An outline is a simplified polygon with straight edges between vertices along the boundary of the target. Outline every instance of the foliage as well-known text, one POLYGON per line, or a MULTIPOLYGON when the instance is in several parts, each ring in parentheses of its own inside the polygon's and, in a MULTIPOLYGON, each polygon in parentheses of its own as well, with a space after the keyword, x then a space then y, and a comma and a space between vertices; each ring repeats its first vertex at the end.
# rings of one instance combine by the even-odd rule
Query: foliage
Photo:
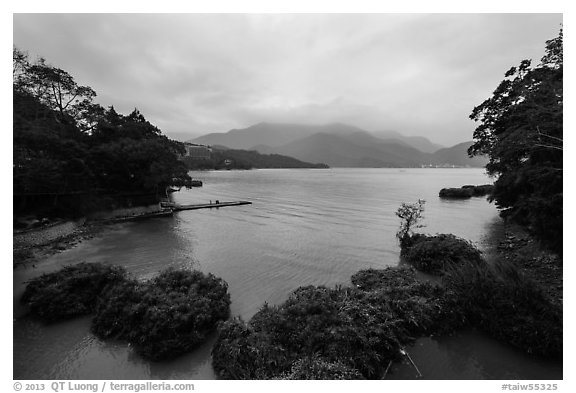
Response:
POLYGON ((168 269, 152 280, 141 283, 129 280, 109 289, 98 303, 92 326, 92 331, 100 337, 122 339, 131 343, 142 356, 156 360, 174 357, 189 351, 204 342, 208 334, 214 330, 218 321, 227 319, 229 314, 230 297, 227 291, 227 283, 211 274, 206 275, 197 271, 187 271, 168 269))
POLYGON ((557 251, 562 252, 563 158, 563 34, 561 30, 559 36, 546 42, 546 55, 536 67, 531 67, 531 61, 525 60, 517 67, 512 67, 505 75, 506 79, 500 83, 493 95, 473 110, 470 118, 480 123, 474 133, 474 143, 469 150, 470 155, 484 154, 489 156, 490 160, 486 167, 489 174, 498 176, 491 198, 502 211, 502 215, 528 227, 543 242, 557 251))
POLYGON ((96 304, 96 300, 105 289, 125 280, 126 272, 122 267, 105 265, 98 263, 81 263, 73 266, 67 266, 56 272, 42 275, 29 282, 22 297, 21 301, 28 306, 33 314, 47 321, 55 321, 89 313, 93 311, 96 304))
POLYGON ((461 187, 464 188, 471 188, 473 191, 473 196, 482 196, 489 195, 493 192, 494 186, 491 184, 487 184, 483 185, 478 185, 474 186, 470 185, 461 187))
POLYGON ((13 170, 15 191, 29 193, 77 192, 86 189, 92 178, 92 174, 85 164, 85 158, 87 154, 86 136, 73 125, 60 122, 50 116, 51 110, 28 95, 14 91, 13 99, 14 111, 14 145, 13 170))
POLYGON ((410 204, 408 203, 402 203, 396 214, 401 220, 401 224, 396 236, 399 241, 401 246, 404 247, 409 240, 411 235, 413 234, 413 229, 424 227, 419 222, 423 217, 423 215, 425 200, 420 199, 415 203, 410 204))
POLYGON ((444 198, 448 198, 467 199, 472 197, 474 193, 473 189, 471 188, 467 188, 463 187, 461 188, 445 188, 441 189, 439 193, 439 197, 444 198))
POLYGON ((90 138, 90 155, 88 161, 101 187, 108 190, 123 191, 140 190, 162 194, 168 185, 181 186, 189 186, 191 179, 187 173, 187 168, 178 158, 184 151, 183 145, 162 135, 159 129, 147 121, 137 109, 127 116, 120 115, 112 107, 107 110, 90 138))
POLYGON ((406 261, 419 270, 428 273, 442 275, 447 269, 471 264, 475 265, 485 263, 482 258, 480 252, 474 245, 467 241, 450 234, 439 234, 434 236, 420 235, 413 236, 410 243, 410 246, 402 249, 402 255, 406 261))
POLYGON ((241 169, 264 168, 329 168, 324 164, 314 164, 301 161, 294 158, 277 154, 261 154, 256 151, 252 151, 236 149, 226 149, 228 150, 213 149, 210 159, 198 159, 184 158, 184 161, 189 169, 241 169), (227 159, 230 164, 226 164, 227 159))
POLYGON ((448 314, 444 314, 445 292, 441 287, 428 283, 417 282, 413 269, 390 269, 362 273, 352 279, 356 286, 352 288, 301 287, 292 293, 286 302, 278 306, 265 305, 247 324, 237 319, 220 325, 218 339, 213 349, 213 365, 220 377, 239 379, 263 379, 289 377, 304 378, 377 378, 384 372, 385 364, 399 356, 399 350, 416 336, 438 329, 441 325, 446 328, 448 314), (368 278, 378 274, 378 279, 368 278))
POLYGON ((487 184, 478 186, 472 185, 466 185, 459 188, 445 188, 441 189, 439 193, 439 197, 444 198, 452 198, 465 199, 470 198, 474 196, 482 196, 489 195, 493 190, 493 185, 487 184))
POLYGON ((50 110, 55 120, 66 123, 73 123, 80 127, 90 125, 86 115, 93 110, 97 110, 98 106, 92 102, 96 94, 92 88, 78 84, 70 74, 63 70, 47 64, 45 59, 41 58, 35 63, 30 63, 27 55, 14 46, 13 51, 13 71, 14 91, 23 94, 30 96, 50 110))
POLYGON ((523 275, 514 267, 497 262, 494 266, 469 264, 451 269, 444 278, 445 285, 457 294, 458 307, 465 312, 466 318, 472 325, 487 332, 492 336, 522 349, 529 353, 549 357, 560 357, 563 349, 562 322, 562 307, 551 303, 537 284, 523 275))
POLYGON ((186 166, 178 158, 184 151, 183 144, 168 139, 136 109, 126 117, 117 113, 113 107, 105 109, 92 102, 95 94, 91 88, 78 85, 67 72, 47 64, 42 58, 32 65, 26 54, 14 48, 13 85, 13 153, 14 204, 16 214, 31 214, 62 216, 74 216, 85 214, 91 208, 99 208, 113 200, 118 204, 139 204, 136 199, 125 201, 124 195, 151 195, 156 198, 144 198, 151 203, 157 202, 159 196, 165 195, 166 186, 190 186, 191 179, 188 175, 186 166))

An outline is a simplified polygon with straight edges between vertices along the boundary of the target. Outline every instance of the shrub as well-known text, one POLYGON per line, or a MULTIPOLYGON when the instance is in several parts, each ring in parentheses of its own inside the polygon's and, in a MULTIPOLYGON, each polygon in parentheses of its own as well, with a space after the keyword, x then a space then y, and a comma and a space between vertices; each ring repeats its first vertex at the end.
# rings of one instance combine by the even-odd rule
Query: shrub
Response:
POLYGON ((483 185, 475 186, 473 189, 473 196, 483 196, 488 195, 492 193, 494 188, 494 185, 490 184, 485 184, 487 185, 483 185))
POLYGON ((200 272, 168 269, 148 282, 126 281, 108 290, 98 304, 92 326, 92 331, 100 337, 123 339, 134 345, 138 353, 147 358, 158 360, 176 356, 189 351, 204 342, 207 335, 215 329, 218 322, 229 317, 230 296, 227 292, 227 283, 211 274, 205 275, 200 272))
POLYGON ((373 270, 359 273, 353 277, 353 283, 363 289, 351 288, 301 287, 292 293, 286 302, 278 306, 265 305, 247 324, 240 320, 229 321, 220 326, 218 339, 213 349, 213 366, 220 377, 239 379, 266 379, 283 377, 308 378, 322 377, 327 378, 378 378, 383 372, 386 364, 399 356, 399 350, 419 335, 436 329, 445 318, 443 308, 445 291, 439 286, 416 281, 414 269, 390 269, 379 271, 373 270))
POLYGON ((562 329, 562 308, 551 304, 537 284, 528 279, 513 267, 502 263, 498 263, 494 266, 480 265, 468 265, 455 269, 450 270, 444 278, 447 287, 456 294, 459 308, 464 311, 471 324, 485 331, 495 338, 507 342, 532 354, 553 357, 561 357, 563 344, 562 329))
POLYGON ((124 268, 96 263, 78 263, 80 264, 65 267, 59 271, 41 276, 30 281, 27 286, 21 300, 25 304, 29 307, 31 312, 42 319, 50 322, 90 313, 94 310, 98 298, 105 289, 126 279, 126 272, 124 268))
POLYGON ((471 188, 442 188, 439 193, 439 197, 444 198, 451 198, 466 199, 472 197, 475 191, 471 188))
POLYGON ((473 196, 484 196, 492 193, 494 186, 490 184, 476 186, 474 185, 466 185, 459 188, 445 188, 441 189, 439 193, 439 197, 444 198, 452 198, 465 199, 469 198, 473 196))
POLYGON ((416 235, 412 237, 408 247, 402 248, 402 255, 406 261, 419 270, 428 273, 442 275, 448 268, 470 264, 476 265, 485 263, 482 258, 479 250, 469 242, 450 234, 440 234, 434 236, 420 235, 416 235))
POLYGON ((405 247, 410 238, 413 234, 414 229, 423 227, 424 226, 418 223, 423 219, 423 215, 425 200, 420 199, 415 203, 410 204, 408 203, 402 203, 396 214, 401 220, 401 224, 396 236, 400 243, 401 247, 405 247))

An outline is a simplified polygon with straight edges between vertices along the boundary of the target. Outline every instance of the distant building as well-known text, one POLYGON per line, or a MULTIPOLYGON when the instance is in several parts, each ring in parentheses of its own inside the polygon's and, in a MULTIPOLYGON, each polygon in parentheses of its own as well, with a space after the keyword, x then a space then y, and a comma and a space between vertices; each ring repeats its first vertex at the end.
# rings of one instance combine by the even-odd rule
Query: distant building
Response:
POLYGON ((185 142, 184 143, 186 150, 184 157, 189 157, 193 159, 210 159, 211 157, 212 148, 207 145, 196 144, 185 142))

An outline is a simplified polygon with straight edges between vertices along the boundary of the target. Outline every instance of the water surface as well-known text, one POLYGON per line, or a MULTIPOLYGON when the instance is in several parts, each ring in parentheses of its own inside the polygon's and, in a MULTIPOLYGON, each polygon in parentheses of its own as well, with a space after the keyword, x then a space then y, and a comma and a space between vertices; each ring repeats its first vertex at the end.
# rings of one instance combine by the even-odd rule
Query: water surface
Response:
MULTIPOLYGON (((204 182, 204 187, 181 191, 172 195, 175 201, 181 203, 205 203, 209 201, 250 200, 252 205, 177 212, 174 217, 113 225, 95 237, 48 259, 36 268, 15 270, 14 378, 19 379, 170 379, 214 379, 210 361, 211 341, 193 353, 166 363, 147 362, 136 355, 123 343, 103 342, 89 333, 89 317, 47 326, 25 317, 17 301, 23 290, 23 282, 31 277, 77 262, 104 262, 122 265, 141 279, 151 277, 165 267, 172 266, 197 269, 220 276, 228 282, 232 300, 232 313, 247 320, 266 302, 274 304, 284 301, 291 291, 302 285, 348 285, 350 276, 361 269, 397 266, 400 252, 394 235, 400 224, 395 212, 402 202, 413 202, 420 198, 426 200, 424 233, 451 233, 470 240, 482 248, 492 226, 498 221, 496 208, 483 198, 450 201, 438 199, 438 191, 444 187, 457 187, 467 184, 484 184, 491 181, 481 169, 332 169, 328 170, 269 170, 192 172, 192 176, 204 182)), ((453 372, 450 378, 505 378, 511 374, 503 367, 490 367, 489 355, 481 360, 471 357, 465 373, 453 372)), ((448 362, 463 358, 447 344, 434 341, 424 346, 424 353, 432 354, 438 348, 448 362)), ((514 350, 505 352, 509 362, 534 362, 530 358, 514 350)), ((561 374, 561 366, 540 369, 542 377, 561 374)), ((519 378, 537 378, 532 369, 526 367, 526 374, 514 369, 519 378)), ((407 378, 412 376, 398 368, 394 375, 407 378)), ((447 375, 432 370, 430 377, 443 378, 447 375)), ((463 337, 464 342, 471 341, 470 337, 463 337)))

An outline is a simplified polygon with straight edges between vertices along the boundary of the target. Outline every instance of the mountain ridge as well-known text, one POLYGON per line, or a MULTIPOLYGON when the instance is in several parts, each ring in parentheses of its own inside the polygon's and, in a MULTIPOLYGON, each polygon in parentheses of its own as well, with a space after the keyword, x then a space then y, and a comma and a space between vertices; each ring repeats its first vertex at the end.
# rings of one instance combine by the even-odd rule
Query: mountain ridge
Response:
POLYGON ((191 142, 212 145, 221 145, 231 149, 253 150, 263 154, 279 154, 291 157, 307 162, 323 162, 332 167, 416 167, 433 165, 482 167, 488 161, 483 157, 468 158, 467 149, 472 142, 463 142, 450 147, 442 147, 436 149, 439 145, 433 143, 426 138, 416 136, 406 137, 395 131, 383 131, 377 134, 369 132, 360 128, 342 123, 334 123, 322 125, 306 125, 286 123, 259 123, 243 129, 233 129, 225 133, 214 133, 195 138, 191 142))

